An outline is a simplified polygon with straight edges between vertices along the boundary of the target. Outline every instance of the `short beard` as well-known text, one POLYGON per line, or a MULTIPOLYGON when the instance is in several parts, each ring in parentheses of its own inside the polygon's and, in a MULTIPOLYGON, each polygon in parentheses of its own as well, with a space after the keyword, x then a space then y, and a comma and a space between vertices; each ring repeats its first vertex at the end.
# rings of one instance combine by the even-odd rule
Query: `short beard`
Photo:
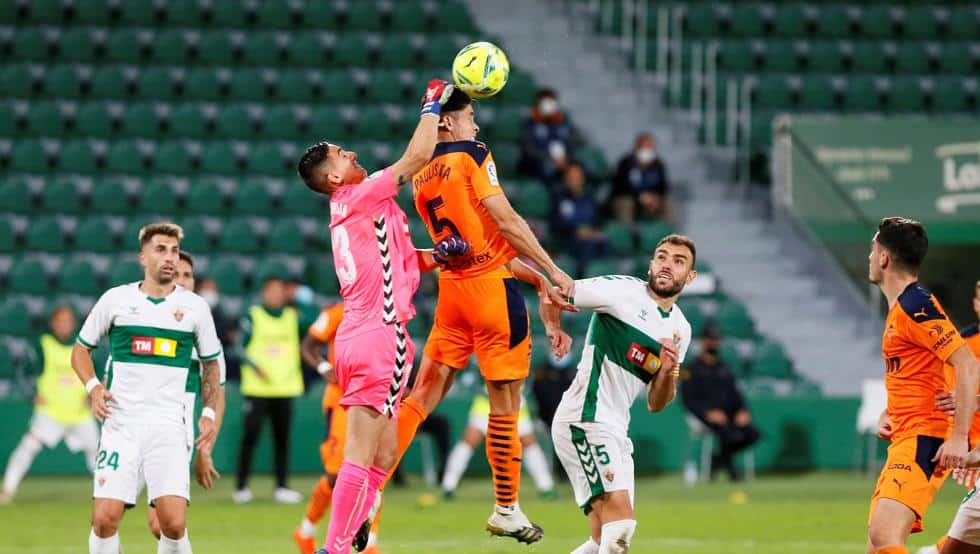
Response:
POLYGON ((159 271, 157 277, 157 282, 162 285, 168 285, 175 281, 175 277, 173 276, 168 277, 164 275, 162 271, 159 271))
POLYGON ((656 280, 654 277, 650 277, 648 281, 648 287, 653 293, 662 298, 668 298, 676 296, 681 292, 684 287, 684 283, 676 280, 672 280, 672 285, 667 287, 658 287, 656 284, 656 280))

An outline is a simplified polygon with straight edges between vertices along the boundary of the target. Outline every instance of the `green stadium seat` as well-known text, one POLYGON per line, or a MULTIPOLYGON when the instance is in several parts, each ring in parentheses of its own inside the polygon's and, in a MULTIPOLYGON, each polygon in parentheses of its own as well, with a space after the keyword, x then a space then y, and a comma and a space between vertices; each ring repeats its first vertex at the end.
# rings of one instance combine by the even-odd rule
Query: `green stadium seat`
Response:
POLYGON ((160 144, 155 153, 153 163, 154 170, 165 173, 184 174, 188 174, 192 172, 194 164, 192 158, 188 145, 182 142, 175 141, 171 141, 160 144))
POLYGON ((263 181, 257 180, 248 180, 236 188, 234 193, 231 198, 232 204, 228 212, 241 215, 271 215, 276 211, 274 206, 272 193, 263 181))
POLYGON ((101 26, 105 25, 112 19, 111 9, 111 5, 104 0, 74 0, 71 5, 72 23, 78 25, 101 26))
POLYGON ((262 250, 262 246, 259 234, 258 229, 249 219, 237 218, 232 220, 226 221, 222 228, 218 243, 219 250, 227 252, 234 252, 242 254, 259 254, 262 250))
POLYGON ((12 170, 33 173, 43 173, 49 170, 50 164, 50 158, 43 144, 39 141, 27 140, 20 140, 13 147, 10 160, 10 167, 12 170))
POLYGON ((812 9, 800 4, 779 4, 774 7, 773 26, 774 35, 790 38, 797 38, 806 35, 811 21, 812 9))
POLYGON ((73 140, 65 143, 57 157, 59 170, 75 173, 88 174, 96 172, 99 168, 99 156, 95 144, 87 140, 73 140))
POLYGON ((138 64, 142 63, 149 51, 147 43, 151 42, 147 36, 147 42, 143 42, 140 31, 134 29, 124 28, 120 28, 112 31, 109 35, 106 45, 106 59, 108 62, 121 64, 138 64))
POLYGON ((65 117, 60 106, 56 103, 52 102, 36 103, 31 106, 27 116, 29 134, 38 137, 48 137, 59 138, 63 136, 65 127, 64 121, 65 117))
POLYGON ((270 107, 265 113, 262 120, 260 133, 262 137, 269 139, 297 139, 308 135, 308 133, 303 132, 300 125, 298 111, 295 107, 288 105, 278 105, 270 107))
POLYGON ((716 37, 722 33, 722 26, 723 16, 715 6, 709 3, 692 3, 685 8, 684 23, 685 35, 691 37, 716 37))
POLYGON ((837 105, 835 81, 832 77, 818 76, 808 76, 802 80, 800 91, 800 103, 803 109, 814 111, 829 111, 835 109, 837 105))
POLYGON ((435 67, 441 67, 449 65, 460 50, 469 42, 465 36, 453 34, 439 33, 427 35, 424 39, 423 57, 428 66, 435 67))
POLYGON ((177 98, 177 76, 172 68, 166 67, 149 67, 142 71, 139 77, 137 88, 137 96, 146 100, 159 101, 169 101, 177 98))
POLYGON ((938 63, 940 72, 946 74, 952 74, 971 75, 976 74, 977 60, 980 56, 980 47, 976 44, 948 43, 943 45, 938 56, 938 63))
MULTIPOLYGON (((34 331, 29 313, 29 308, 26 303, 21 300, 8 297, 5 301, 0 302, 0 333, 24 337, 34 335, 34 331)), ((43 288, 42 292, 47 292, 47 276, 38 260, 30 260, 21 263, 38 264, 30 270, 38 270, 37 272, 28 270, 25 266, 15 266, 15 272, 19 269, 26 273, 18 279, 25 279, 24 284, 33 284, 43 288), (30 283, 31 278, 37 279, 37 283, 30 283)), ((32 291, 20 291, 24 292, 34 292, 32 291)))
POLYGON ((0 212, 12 212, 24 214, 28 214, 33 213, 36 209, 36 196, 33 192, 28 181, 20 178, 9 178, 0 182, 0 212))
POLYGON ((0 136, 12 137, 20 134, 18 122, 18 118, 13 105, 9 104, 0 105, 0 136))
POLYGON ((235 100, 240 101, 264 102, 273 100, 278 89, 277 82, 277 74, 272 70, 252 68, 242 68, 233 73, 229 87, 230 97, 235 100))
POLYGON ((939 18, 937 12, 936 6, 928 5, 909 5, 904 7, 904 16, 902 19, 902 26, 903 36, 908 40, 935 40, 939 34, 939 18))
POLYGON ((100 276, 91 260, 84 257, 74 257, 63 265, 58 275, 58 290, 64 292, 92 296, 100 295, 104 290, 101 285, 100 276))
POLYGON ((833 73, 837 73, 842 70, 844 57, 840 42, 834 41, 814 41, 809 44, 806 69, 812 72, 833 73))
POLYGON ((643 253, 653 253, 657 245, 662 238, 674 232, 674 229, 667 223, 660 221, 653 221, 649 222, 644 222, 636 224, 636 233, 639 238, 639 247, 643 253))
POLYGON ((40 28, 26 28, 18 31, 14 37, 12 48, 12 59, 24 62, 44 62, 48 60, 53 49, 46 32, 40 28))
POLYGON ((378 2, 363 1, 346 4, 348 9, 341 19, 345 22, 344 28, 348 30, 377 31, 382 30, 386 12, 378 2))
POLYGON ((44 78, 44 92, 47 97, 54 98, 59 98, 72 99, 81 97, 81 82, 74 66, 63 65, 53 67, 46 72, 44 78))
POLYGON ((844 96, 843 107, 850 112, 872 112, 882 110, 882 96, 875 77, 864 75, 852 76, 847 80, 846 89, 844 96))
POLYGON ((119 141, 111 145, 108 154, 106 164, 107 170, 114 173, 135 174, 142 174, 148 167, 144 155, 137 143, 131 140, 119 141))
POLYGON ((173 214, 180 211, 183 197, 177 190, 173 183, 167 179, 156 179, 147 183, 141 191, 137 202, 139 210, 145 213, 154 213, 173 214))
POLYGON ((802 42, 780 41, 769 41, 762 46, 764 47, 763 65, 766 71, 783 73, 788 72, 794 72, 798 70, 802 56, 801 52, 803 43, 802 42))
POLYGON ((403 118, 401 112, 395 108, 389 109, 383 106, 365 106, 358 110, 357 116, 354 120, 355 125, 353 135, 364 140, 375 140, 384 141, 401 138, 397 132, 401 130, 399 123, 403 118))
POLYGON ((224 294, 238 295, 246 292, 245 285, 245 270, 239 260, 233 257, 224 257, 213 263, 209 271, 209 276, 215 280, 220 291, 224 294))
POLYGON ((432 244, 432 239, 427 228, 423 222, 415 220, 409 220, 409 230, 413 244, 423 248, 432 244))
POLYGON ((976 86, 975 82, 957 77, 942 77, 937 80, 933 93, 932 108, 938 112, 963 112, 968 111, 971 107, 970 96, 967 91, 970 89, 976 90, 976 86))
MULTIPOLYGON (((550 192, 546 186, 530 179, 521 185, 519 207, 523 216, 531 218, 545 219, 550 215, 551 205, 550 192)), ((500 165, 499 160, 496 164, 500 165)))
POLYGON ((249 159, 249 171, 255 173, 266 175, 282 175, 286 170, 286 161, 280 146, 276 143, 265 142, 254 144, 249 159))
MULTIPOLYGON (((89 96, 95 99, 121 99, 133 96, 139 89, 139 81, 129 81, 125 70, 120 66, 103 66, 94 68, 91 80, 91 88, 89 96)), ((156 97, 164 101, 166 91, 161 91, 161 96, 156 97)))
POLYGON ((294 26, 294 13, 299 14, 293 10, 293 3, 287 0, 266 0, 260 2, 255 12, 256 24, 257 28, 269 28, 288 29, 294 26))
MULTIPOLYGON (((358 79, 357 75, 348 70, 332 70, 322 75, 321 89, 324 97, 331 102, 349 103, 363 101, 359 96, 359 89, 366 88, 363 82, 358 79)), ((368 93, 375 93, 372 89, 368 93)), ((392 83, 387 83, 390 88, 392 83)), ((377 74, 381 72, 374 72, 377 74)))
POLYGON ((324 2, 313 1, 309 2, 304 2, 302 7, 303 11, 302 23, 305 27, 317 29, 337 29, 340 25, 340 21, 332 2, 324 2))
POLYGON ((282 212, 294 215, 318 216, 322 217, 330 212, 324 201, 322 195, 317 195, 295 181, 291 181, 284 189, 282 201, 282 212))
POLYGON ((750 361, 751 373, 753 377, 767 377, 783 379, 790 378, 792 374, 791 364, 782 348, 778 343, 770 341, 762 341, 756 348, 750 361))
POLYGON ((891 80, 887 98, 887 104, 889 111, 902 113, 907 112, 918 112, 923 110, 925 106, 925 92, 926 84, 920 77, 912 76, 900 76, 891 80))
POLYGON ((206 13, 205 21, 216 27, 225 28, 244 28, 249 21, 248 10, 244 2, 215 2, 210 4, 210 7, 206 13))
POLYGON ((41 190, 41 201, 40 208, 42 212, 53 214, 76 214, 88 211, 84 203, 84 198, 75 183, 69 179, 63 179, 47 183, 41 190))
POLYGON ((28 3, 30 15, 29 19, 31 23, 40 24, 58 25, 64 21, 66 14, 66 10, 64 4, 61 0, 32 0, 28 3))
POLYGON ((286 102, 310 102, 318 99, 322 94, 322 72, 303 69, 287 69, 279 72, 278 93, 278 100, 286 102))
MULTIPOLYGON (((124 112, 122 123, 123 134, 129 137, 156 138, 163 135, 163 115, 154 104, 128 104, 124 112)), ((169 126, 172 130, 174 123, 174 117, 171 113, 169 126)), ((192 136, 192 127, 184 130, 188 134, 192 136)))
POLYGON ((64 31, 59 38, 57 50, 58 52, 57 58, 60 62, 67 63, 92 62, 96 60, 98 51, 96 37, 90 28, 69 28, 64 31))
POLYGON ((331 261, 321 260, 313 265, 313 281, 312 286, 319 294, 332 296, 339 294, 340 286, 333 266, 331 261))
POLYGON ((379 50, 379 64, 385 67, 396 68, 409 68, 420 64, 421 60, 419 49, 420 38, 416 35, 398 33, 385 36, 379 50))
POLYGON ((856 72, 865 73, 883 73, 887 70, 890 57, 890 48, 886 43, 862 41, 854 44, 851 54, 850 63, 851 69, 856 72))
POLYGON ((0 67, 0 96, 11 98, 29 98, 33 97, 37 94, 36 87, 37 80, 29 66, 23 65, 8 65, 5 67, 0 67))
POLYGON ((375 50, 376 44, 376 37, 363 33, 347 33, 339 36, 333 50, 333 59, 335 66, 346 67, 363 67, 371 65, 372 54, 375 50))
POLYGON ((252 113, 256 110, 251 110, 248 106, 240 104, 230 104, 222 107, 215 121, 215 129, 217 137, 228 139, 246 140, 259 137, 256 132, 256 123, 252 113))
POLYGON ((241 170, 246 158, 243 157, 241 164, 239 161, 239 156, 233 144, 226 142, 211 142, 205 148, 202 154, 201 161, 201 168, 205 173, 227 175, 233 175, 239 173, 241 170))
POLYGON ((856 27, 851 6, 830 4, 821 6, 818 12, 816 24, 816 34, 822 38, 844 38, 855 35, 856 27))
POLYGON ((494 145, 492 148, 493 156, 497 167, 500 171, 500 179, 505 180, 515 174, 519 155, 519 147, 516 143, 503 143, 494 145))
POLYGON ((14 251, 16 247, 14 229, 10 220, 6 218, 0 218, 0 253, 10 253, 14 251))
MULTIPOLYGON (((757 37, 762 36, 765 32, 767 16, 763 5, 751 3, 737 3, 732 7, 731 20, 731 33, 736 36, 743 37, 757 37)), ((655 26, 647 29, 656 29, 655 26)))
POLYGON ((736 343, 732 341, 723 341, 719 351, 719 356, 723 362, 731 368, 738 377, 745 377, 745 361, 740 352, 736 343))
POLYGON ((911 74, 911 75, 928 73, 931 68, 931 57, 926 47, 925 43, 906 43, 904 42, 897 45, 894 58, 896 72, 900 74, 911 74))
POLYGON ((288 57, 292 64, 298 66, 325 66, 329 61, 328 52, 332 51, 329 34, 319 31, 304 31, 293 33, 293 38, 288 47, 288 57))
POLYGON ((519 141, 523 133, 523 122, 526 116, 526 108, 522 107, 509 107, 496 110, 493 128, 493 135, 496 141, 519 141))
POLYGON ((742 338, 751 338, 755 335, 753 322, 746 309, 742 304, 732 301, 727 301, 720 304, 715 315, 715 320, 723 337, 742 338))
POLYGON ((429 29, 429 13, 425 6, 416 3, 404 2, 398 2, 394 4, 390 19, 397 24, 398 29, 410 32, 422 32, 429 29))
POLYGON ((793 90, 791 85, 785 76, 764 74, 758 78, 757 84, 753 92, 755 105, 762 109, 784 109, 793 106, 793 90))
POLYGON ((200 66, 192 68, 188 72, 186 81, 184 87, 184 96, 189 99, 215 101, 221 99, 223 95, 222 87, 227 85, 223 81, 229 76, 225 70, 217 70, 213 68, 200 66))
POLYGON ((772 143, 772 125, 774 117, 780 111, 761 110, 753 112, 750 130, 750 141, 752 146, 760 146, 766 148, 772 143))
POLYGON ((220 215, 226 212, 228 203, 225 194, 216 180, 210 179, 205 179, 192 182, 186 200, 185 212, 193 214, 197 214, 220 215))
POLYGON ((298 223, 289 218, 282 218, 275 222, 270 231, 266 241, 266 246, 269 251, 287 254, 304 255, 310 253, 305 235, 298 223))
POLYGON ((17 22, 18 18, 17 11, 17 5, 13 2, 4 2, 0 4, 0 23, 7 24, 13 24, 17 22))
POLYGON ((203 220, 199 218, 183 219, 178 222, 184 230, 184 237, 181 242, 181 247, 190 252, 211 252, 215 244, 215 238, 203 220))
POLYGON ((243 45, 243 54, 242 61, 246 64, 254 66, 277 66, 283 63, 286 50, 279 45, 288 41, 288 35, 283 33, 265 32, 254 32, 249 34, 243 45))
POLYGON ((624 224, 617 221, 608 222, 603 230, 608 244, 614 255, 629 255, 635 253, 635 244, 634 235, 631 229, 624 224))
POLYGON ((722 71, 739 72, 744 72, 755 71, 757 64, 754 42, 741 40, 725 42, 719 52, 719 59, 716 60, 718 69, 722 71))
POLYGON ((26 249, 31 251, 54 252, 64 252, 67 248, 65 232, 59 221, 55 218, 51 217, 46 217, 34 219, 27 230, 25 244, 26 249))
POLYGON ((90 198, 89 212, 107 214, 124 215, 130 213, 134 203, 123 182, 115 178, 111 178, 97 181, 92 190, 90 198))
POLYGON ((976 40, 980 35, 980 8, 976 4, 972 2, 966 5, 955 6, 951 8, 948 19, 946 23, 946 40, 976 40))
MULTIPOLYGON (((132 254, 125 254, 113 261, 108 277, 108 286, 113 287, 128 283, 131 283, 142 279, 144 274, 142 266, 140 265, 136 256, 132 254)), ((130 242, 124 239, 124 247, 129 246, 130 242)), ((135 248, 136 239, 135 236, 132 240, 133 247, 135 248)))
POLYGON ((196 63, 217 66, 228 66, 238 62, 238 51, 233 34, 223 29, 219 29, 203 32, 196 46, 191 48, 191 52, 196 54, 196 63))
POLYGON ((118 252, 120 247, 118 234, 113 231, 113 227, 107 220, 97 217, 91 217, 80 222, 74 233, 74 250, 79 251, 88 251, 109 254, 118 252))
POLYGON ((88 102, 80 105, 76 113, 75 120, 75 131, 78 135, 96 138, 107 138, 113 136, 116 132, 116 117, 108 105, 101 102, 88 102))
MULTIPOLYGON (((177 105, 170 113, 166 127, 168 136, 179 139, 182 138, 194 139, 205 138, 208 134, 208 125, 207 116, 202 105, 194 103, 186 103, 188 104, 177 105)), ((159 114, 155 117, 159 120, 159 114)))
POLYGON ((161 29, 156 34, 150 46, 150 54, 149 61, 155 64, 164 65, 184 65, 190 61, 190 41, 186 30, 178 29, 161 29))
POLYGON ((894 7, 885 4, 883 5, 870 5, 866 7, 861 15, 860 22, 861 34, 865 37, 872 39, 889 39, 896 35, 896 20, 894 7))
POLYGON ((121 11, 120 19, 121 23, 127 26, 142 27, 152 27, 157 25, 158 21, 158 12, 155 7, 147 6, 145 3, 138 0, 125 0, 119 3, 120 13, 121 11))

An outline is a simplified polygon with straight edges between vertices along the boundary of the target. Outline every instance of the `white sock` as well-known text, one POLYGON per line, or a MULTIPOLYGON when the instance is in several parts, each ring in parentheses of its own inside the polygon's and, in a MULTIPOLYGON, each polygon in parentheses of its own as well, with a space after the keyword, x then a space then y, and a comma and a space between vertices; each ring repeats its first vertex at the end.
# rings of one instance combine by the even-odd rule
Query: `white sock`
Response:
POLYGON ((535 482, 537 489, 541 492, 550 491, 554 489, 554 482, 547 459, 540 445, 536 442, 523 449, 522 464, 535 482))
POLYGON ((571 554, 598 554, 600 546, 597 544, 591 538, 571 552, 571 554))
POLYGON ((607 523, 602 526, 602 531, 601 542, 599 548, 599 554, 627 554, 629 551, 629 544, 636 527, 636 520, 629 519, 627 520, 619 520, 607 523))
POLYGON ((105 538, 98 537, 95 533, 94 529, 90 531, 89 544, 89 554, 121 554, 121 547, 118 532, 109 537, 105 538))
POLYGON ((185 530, 183 537, 176 540, 168 538, 167 536, 161 533, 161 537, 159 541, 157 554, 192 554, 191 544, 190 544, 187 531, 185 530))
POLYGON ((299 533, 303 537, 313 537, 316 535, 317 527, 316 525, 305 517, 301 521, 299 533))
POLYGON ((447 460, 445 471, 441 486, 443 491, 454 491, 457 487, 468 465, 473 454, 473 448, 464 442, 460 441, 453 448, 447 460))
POLYGON ((34 459, 43 447, 42 443, 38 441, 35 437, 28 433, 24 435, 22 439, 10 456, 4 476, 3 485, 3 492, 12 494, 16 491, 22 479, 29 469, 34 459))

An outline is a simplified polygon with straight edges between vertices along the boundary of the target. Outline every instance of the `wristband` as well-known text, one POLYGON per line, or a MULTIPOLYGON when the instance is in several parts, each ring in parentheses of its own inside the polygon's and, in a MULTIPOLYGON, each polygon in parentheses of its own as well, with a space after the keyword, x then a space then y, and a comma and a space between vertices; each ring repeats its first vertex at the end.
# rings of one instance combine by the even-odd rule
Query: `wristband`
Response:
POLYGON ((317 371, 320 375, 324 375, 328 372, 333 369, 332 365, 328 360, 324 360, 319 363, 317 367, 317 371))
POLYGON ((214 410, 210 407, 204 407, 201 413, 201 417, 207 418, 215 422, 216 420, 216 414, 214 410))
POLYGON ((439 99, 424 103, 421 109, 420 113, 420 117, 431 114, 431 115, 440 116, 442 106, 438 100, 439 99))
POLYGON ((87 394, 91 394, 92 390, 96 387, 101 385, 101 382, 96 377, 92 377, 85 383, 85 387, 87 394))

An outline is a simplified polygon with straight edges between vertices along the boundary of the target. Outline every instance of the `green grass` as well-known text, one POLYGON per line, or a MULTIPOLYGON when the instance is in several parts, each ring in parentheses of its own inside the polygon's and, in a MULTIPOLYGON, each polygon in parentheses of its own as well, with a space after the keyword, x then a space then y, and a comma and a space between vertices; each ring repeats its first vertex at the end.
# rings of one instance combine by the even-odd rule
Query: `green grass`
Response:
MULTIPOLYGON (((637 485, 638 526, 631 551, 639 553, 838 553, 863 551, 868 498, 874 487, 873 479, 844 473, 818 473, 798 476, 765 477, 736 487, 723 482, 686 488, 676 476, 642 479, 637 485), (740 505, 729 500, 735 491, 745 492, 749 502, 740 505)), ((507 539, 490 538, 482 528, 491 506, 491 487, 487 480, 469 480, 464 482, 455 500, 424 507, 419 502, 420 494, 438 492, 421 486, 389 489, 381 529, 381 546, 386 554, 410 554, 441 551, 461 553, 506 553, 517 552, 566 554, 587 537, 587 522, 572 500, 570 489, 562 487, 558 501, 541 501, 532 493, 525 493, 521 507, 545 529, 545 540, 529 548, 507 539)), ((284 506, 271 503, 271 481, 258 477, 251 487, 259 499, 247 506, 236 506, 230 500, 232 480, 229 474, 214 491, 194 490, 189 519, 190 536, 196 553, 295 553, 290 534, 303 514, 304 506, 284 506)), ((0 506, 0 553, 87 553, 91 486, 88 478, 27 477, 13 506, 0 506)), ((950 481, 927 516, 925 533, 911 539, 912 551, 945 533, 964 490, 950 481)), ((127 553, 155 552, 155 545, 145 527, 146 508, 142 504, 127 513, 120 532, 127 553)), ((306 494, 313 483, 313 476, 294 478, 293 485, 306 494)), ((525 476, 525 488, 533 487, 525 476)))

